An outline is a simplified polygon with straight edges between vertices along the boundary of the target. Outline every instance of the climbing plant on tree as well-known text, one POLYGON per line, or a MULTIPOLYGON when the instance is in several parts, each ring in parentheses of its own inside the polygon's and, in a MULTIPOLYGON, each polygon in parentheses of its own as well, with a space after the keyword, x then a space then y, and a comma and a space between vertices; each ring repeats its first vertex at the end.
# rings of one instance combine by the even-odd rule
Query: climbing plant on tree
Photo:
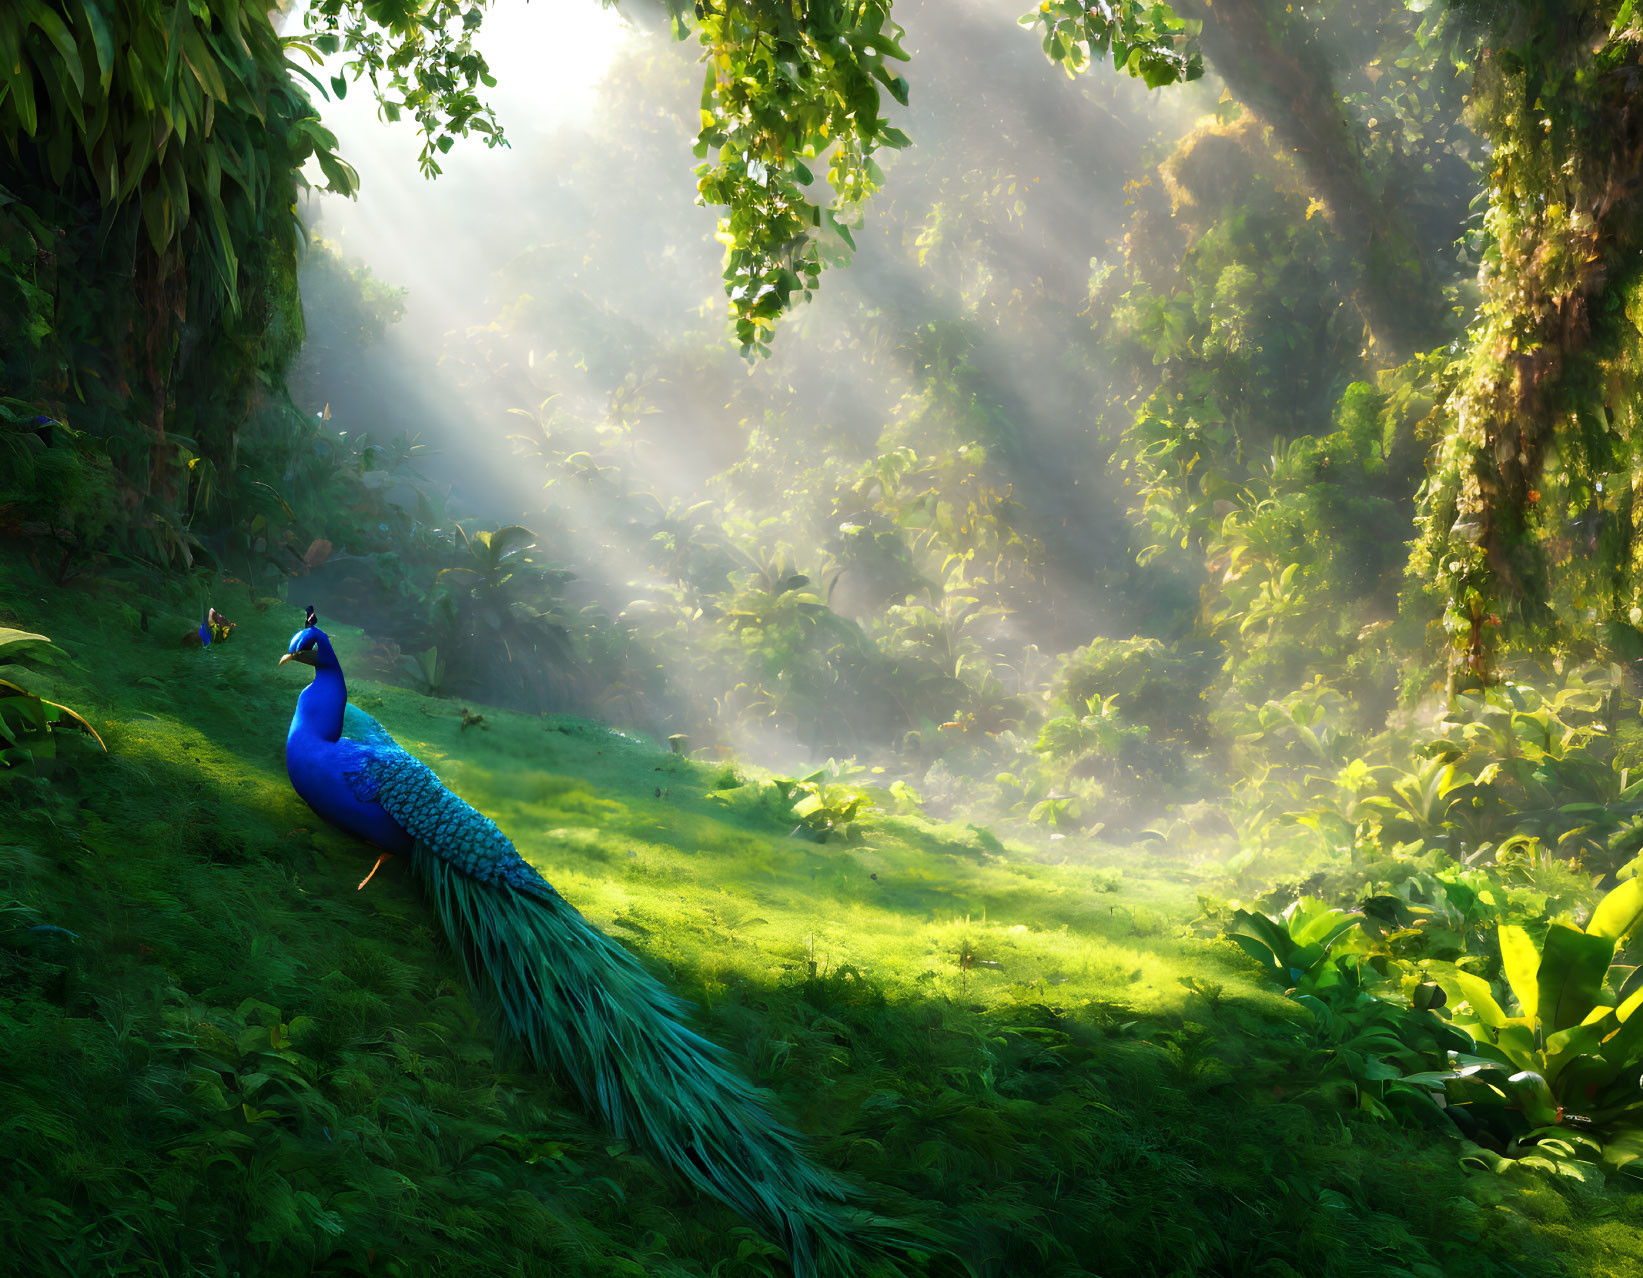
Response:
POLYGON ((1473 681, 1492 678, 1504 628, 1519 638, 1551 637, 1560 625, 1583 629, 1586 616, 1634 629, 1643 616, 1630 506, 1638 443, 1635 392, 1640 360, 1637 252, 1643 233, 1637 174, 1643 154, 1643 116, 1635 87, 1643 54, 1643 30, 1631 4, 1587 3, 1568 6, 1517 4, 1498 7, 1478 69, 1475 114, 1491 145, 1482 304, 1450 376, 1421 513, 1421 542, 1412 567, 1441 592, 1446 604, 1444 625, 1456 665, 1473 681), (1563 609, 1547 572, 1554 562, 1570 594, 1563 609))

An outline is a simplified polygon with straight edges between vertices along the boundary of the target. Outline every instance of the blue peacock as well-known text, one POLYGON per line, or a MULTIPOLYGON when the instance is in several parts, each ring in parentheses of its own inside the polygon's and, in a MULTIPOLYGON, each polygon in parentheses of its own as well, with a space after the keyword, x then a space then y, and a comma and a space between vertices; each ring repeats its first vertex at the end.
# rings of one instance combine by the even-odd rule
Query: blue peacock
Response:
POLYGON ((765 1095, 732 1069, 721 1050, 680 1023, 689 1006, 658 984, 629 952, 595 929, 519 854, 494 823, 444 786, 434 772, 395 743, 371 717, 348 703, 344 676, 332 646, 311 608, 281 661, 312 666, 314 678, 299 696, 285 748, 289 776, 296 791, 320 816, 381 850, 361 889, 392 855, 405 855, 415 876, 431 896, 468 980, 536 1065, 564 1077, 615 1132, 766 1229, 787 1248, 797 1276, 850 1273, 863 1252, 929 1246, 889 1222, 852 1208, 849 1186, 808 1159, 796 1134, 772 1117, 765 1095))

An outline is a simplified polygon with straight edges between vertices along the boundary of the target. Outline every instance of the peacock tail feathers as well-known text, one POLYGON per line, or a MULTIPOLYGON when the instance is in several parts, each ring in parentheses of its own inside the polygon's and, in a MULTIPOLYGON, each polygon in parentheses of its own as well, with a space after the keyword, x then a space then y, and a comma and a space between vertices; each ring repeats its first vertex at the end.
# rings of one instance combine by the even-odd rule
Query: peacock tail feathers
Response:
POLYGON ((681 1023, 688 1005, 662 987, 628 951, 592 927, 559 895, 538 896, 473 879, 420 840, 412 851, 412 869, 428 890, 470 982, 493 1001, 507 1032, 537 1064, 564 1077, 617 1134, 650 1152, 694 1184, 767 1228, 787 1246, 796 1275, 853 1273, 862 1250, 929 1245, 897 1234, 894 1226, 846 1206, 852 1194, 844 1182, 812 1162, 798 1136, 773 1118, 762 1093, 728 1065, 722 1050, 681 1023))
POLYGON ((867 1256, 941 1249, 919 1231, 854 1208, 850 1186, 812 1160, 800 1137, 773 1117, 768 1095, 745 1079, 721 1049, 686 1026, 689 1006, 654 979, 631 953, 587 923, 516 850, 497 825, 448 789, 428 767, 400 747, 370 716, 348 705, 332 757, 340 791, 361 808, 386 813, 409 844, 412 871, 429 893, 471 986, 497 1011, 502 1029, 538 1066, 567 1080, 614 1132, 758 1224, 785 1245, 798 1278, 855 1274, 867 1256))

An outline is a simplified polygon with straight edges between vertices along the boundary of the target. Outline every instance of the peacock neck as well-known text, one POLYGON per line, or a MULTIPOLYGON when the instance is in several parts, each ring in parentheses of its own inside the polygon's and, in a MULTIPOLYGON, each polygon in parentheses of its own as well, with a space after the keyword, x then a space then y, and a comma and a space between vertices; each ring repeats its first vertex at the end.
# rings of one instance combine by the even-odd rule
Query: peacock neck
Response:
POLYGON ((303 735, 334 743, 341 738, 347 702, 347 690, 342 672, 327 644, 322 641, 321 664, 316 666, 313 680, 299 696, 290 731, 292 739, 303 735))

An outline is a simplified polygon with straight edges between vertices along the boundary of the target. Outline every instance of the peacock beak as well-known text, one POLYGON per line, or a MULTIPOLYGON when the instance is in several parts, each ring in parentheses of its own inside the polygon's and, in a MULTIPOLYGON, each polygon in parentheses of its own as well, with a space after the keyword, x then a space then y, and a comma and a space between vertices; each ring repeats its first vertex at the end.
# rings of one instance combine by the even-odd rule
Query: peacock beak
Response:
POLYGON ((287 653, 280 658, 279 665, 283 666, 288 662, 294 661, 314 667, 316 663, 313 652, 310 650, 293 653, 287 653))

